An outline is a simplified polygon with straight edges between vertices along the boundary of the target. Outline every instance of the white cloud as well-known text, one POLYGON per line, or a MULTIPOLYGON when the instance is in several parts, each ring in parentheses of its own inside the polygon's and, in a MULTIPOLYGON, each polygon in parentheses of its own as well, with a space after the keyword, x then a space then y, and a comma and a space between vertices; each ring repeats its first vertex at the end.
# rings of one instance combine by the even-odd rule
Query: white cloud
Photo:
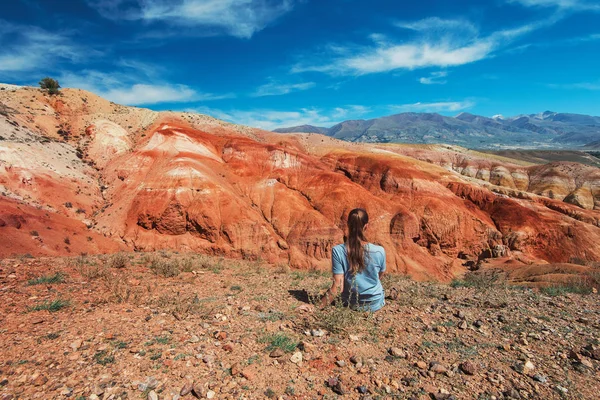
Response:
POLYGON ((194 28, 201 28, 214 34, 225 34, 241 38, 249 38, 278 18, 292 10, 295 0, 137 0, 137 4, 133 6, 127 0, 88 0, 88 4, 97 10, 103 16, 110 19, 141 20, 148 22, 164 22, 170 25, 194 28))
POLYGON ((395 26, 405 29, 421 32, 431 33, 448 32, 461 32, 465 33, 478 34, 479 30, 474 24, 467 20, 461 19, 444 19, 437 17, 431 17, 420 20, 414 21, 399 21, 395 23, 395 26))
POLYGON ((446 71, 439 71, 437 72, 433 72, 427 77, 423 77, 419 78, 419 82, 422 84, 428 85, 437 84, 444 84, 448 82, 444 79, 448 74, 446 71))
POLYGON ((583 82, 567 84, 548 84, 547 86, 551 88, 562 89, 576 89, 596 91, 600 91, 600 81, 595 82, 583 82))
POLYGON ((111 89, 100 95, 118 104, 135 105, 156 104, 158 103, 191 101, 195 99, 196 92, 190 88, 184 85, 159 85, 135 84, 130 87, 111 89))
POLYGON ((149 83, 150 79, 143 79, 147 82, 138 82, 140 73, 129 74, 121 72, 108 73, 92 70, 85 70, 78 74, 66 73, 59 77, 59 81, 63 87, 79 88, 90 91, 102 97, 119 104, 130 105, 145 105, 174 102, 208 101, 234 97, 230 94, 218 95, 207 93, 200 93, 185 85, 161 82, 149 83))
POLYGON ((329 127, 350 118, 354 119, 360 117, 371 110, 367 107, 355 105, 348 106, 327 110, 315 108, 304 108, 293 111, 265 110, 234 110, 226 111, 205 107, 196 108, 188 111, 197 112, 210 115, 214 117, 238 124, 270 130, 278 128, 304 125, 308 125, 329 127))
POLYGON ((551 7, 563 9, 582 10, 600 10, 600 5, 597 0, 507 0, 511 3, 519 3, 525 6, 532 7, 551 7))
POLYGON ((411 23, 405 22, 395 24, 400 27, 415 32, 417 36, 399 43, 377 34, 368 36, 374 42, 371 46, 339 45, 329 46, 325 63, 320 62, 324 57, 320 56, 318 63, 304 65, 300 64, 293 67, 292 72, 305 72, 312 71, 326 73, 333 75, 359 75, 386 72, 401 69, 409 70, 432 67, 444 68, 472 63, 492 56, 493 52, 501 48, 517 38, 542 27, 556 22, 560 17, 554 16, 543 21, 494 32, 483 37, 474 25, 462 20, 445 20, 437 18, 429 18, 411 23))
POLYGON ((9 73, 15 73, 45 69, 58 61, 80 62, 86 56, 95 56, 100 53, 92 49, 84 49, 72 43, 69 37, 65 34, 50 32, 34 26, 19 25, 0 20, 0 72, 9 73))
POLYGON ((315 82, 310 82, 291 84, 284 84, 272 81, 257 88, 257 90, 251 96, 255 97, 274 96, 287 94, 292 92, 308 90, 315 86, 315 82))
POLYGON ((463 101, 455 102, 435 102, 423 103, 419 102, 411 104, 394 105, 390 106, 390 109, 396 112, 452 112, 459 111, 471 108, 475 106, 475 102, 468 100, 463 101))

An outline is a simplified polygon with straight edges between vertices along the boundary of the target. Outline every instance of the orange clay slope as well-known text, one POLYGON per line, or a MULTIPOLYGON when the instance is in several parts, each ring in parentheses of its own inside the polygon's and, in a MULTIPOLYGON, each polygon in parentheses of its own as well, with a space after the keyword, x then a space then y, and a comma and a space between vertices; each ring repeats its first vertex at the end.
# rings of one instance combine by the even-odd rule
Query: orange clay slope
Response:
POLYGON ((521 162, 449 146, 374 145, 346 143, 316 134, 283 135, 230 124, 200 114, 164 113, 113 104, 90 93, 74 89, 63 90, 62 96, 51 97, 34 88, 0 89, 0 255, 114 252, 123 249, 144 251, 166 249, 259 259, 274 264, 284 263, 299 268, 328 269, 331 246, 343 241, 344 221, 352 207, 365 207, 371 216, 369 239, 386 247, 389 270, 409 274, 418 279, 450 280, 480 259, 507 259, 519 264, 566 263, 573 260, 600 261, 599 169, 573 164, 526 165, 521 162))

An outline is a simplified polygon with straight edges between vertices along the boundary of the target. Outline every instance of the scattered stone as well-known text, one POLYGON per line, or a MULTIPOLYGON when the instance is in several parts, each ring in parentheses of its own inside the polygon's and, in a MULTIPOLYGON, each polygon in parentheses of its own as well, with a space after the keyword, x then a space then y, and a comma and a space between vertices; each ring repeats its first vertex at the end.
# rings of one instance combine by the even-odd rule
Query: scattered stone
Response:
POLYGON ((438 362, 433 361, 433 362, 430 363, 430 367, 429 370, 434 373, 439 374, 446 373, 448 369, 438 362))
POLYGON ((251 381, 255 380, 256 376, 256 374, 254 370, 250 368, 244 368, 241 373, 244 378, 250 381, 251 381))
POLYGON ((350 334, 349 337, 350 340, 353 341, 359 341, 360 339, 361 338, 357 335, 354 335, 350 334))
POLYGON ((82 345, 83 341, 79 339, 77 340, 76 340, 70 344, 70 348, 74 351, 77 351, 82 345))
POLYGON ((469 361, 466 361, 462 363, 461 362, 460 367, 461 371, 468 375, 474 375, 477 371, 477 366, 473 363, 469 361))
POLYGON ((585 358, 582 358, 579 363, 583 366, 590 369, 593 369, 594 367, 592 363, 589 359, 585 358))
POLYGON ((223 345, 222 348, 225 351, 229 352, 233 352, 233 345, 228 343, 228 344, 223 345))
POLYGON ((152 390, 148 393, 147 398, 149 400, 158 400, 158 396, 156 392, 152 390))
POLYGON ((312 330, 311 331, 311 335, 314 337, 321 337, 325 336, 326 332, 323 330, 318 329, 314 329, 312 330))
POLYGON ((363 394, 367 394, 368 392, 368 390, 366 386, 361 386, 363 385, 357 387, 357 389, 358 393, 363 394))
POLYGON ((509 388, 511 389, 506 390, 503 394, 506 398, 515 399, 521 399, 521 396, 519 392, 514 388, 509 388))
POLYGON ((540 374, 535 374, 533 377, 534 380, 541 383, 545 383, 547 382, 547 378, 544 376, 540 374))
POLYGON ((484 325, 482 321, 480 320, 476 320, 473 325, 477 328, 481 328, 484 325))
POLYGON ((406 358, 406 353, 401 349, 397 347, 393 347, 388 350, 389 354, 393 356, 394 357, 402 358, 406 358))
POLYGON ((48 378, 46 376, 39 374, 37 374, 33 376, 32 382, 34 385, 35 386, 41 386, 47 383, 48 382, 48 378))
POLYGON ((423 370, 427 369, 427 364, 423 361, 419 361, 414 364, 420 369, 423 370))
POLYGON ((354 364, 362 363, 362 358, 354 355, 350 357, 350 362, 354 364))
POLYGON ((337 366, 340 367, 344 367, 346 366, 346 362, 343 360, 337 360, 336 363, 337 366))
POLYGON ((534 364, 530 361, 528 360, 524 362, 519 362, 515 364, 514 369, 518 372, 524 375, 529 375, 535 368, 534 364))
POLYGON ((563 387, 559 385, 556 385, 555 388, 557 391, 564 395, 566 395, 568 393, 568 389, 563 387))
POLYGON ((468 326, 467 322, 463 320, 463 321, 460 322, 458 326, 460 328, 458 329, 464 330, 468 328, 468 326))
POLYGON ((296 352, 291 356, 290 361, 295 364, 301 363, 303 359, 302 354, 301 352, 296 352))
POLYGON ((185 396, 189 394, 193 391, 194 387, 194 383, 192 382, 188 382, 182 387, 179 394, 181 395, 179 396, 185 396))
POLYGON ((272 358, 279 358, 285 355, 285 352, 281 349, 280 348, 276 348, 271 352, 269 356, 272 358))
POLYGON ((219 331, 214 334, 215 339, 220 340, 218 341, 222 341, 224 340, 228 337, 227 333, 223 331, 219 331))
POLYGON ((333 392, 339 395, 343 395, 346 393, 341 381, 340 378, 334 377, 327 379, 327 386, 330 387, 333 392))
POLYGON ((200 383, 195 383, 193 386, 192 393, 195 397, 200 398, 205 398, 206 394, 206 390, 203 385, 199 384, 200 383))
POLYGON ((211 399, 215 397, 216 393, 216 392, 212 390, 208 390, 206 394, 206 398, 211 399))
POLYGON ((439 325, 434 327, 434 331, 438 332, 439 333, 446 333, 447 331, 447 329, 443 326, 442 326, 439 325))
POLYGON ((593 344, 589 344, 583 348, 581 353, 586 356, 596 360, 600 360, 600 346, 597 346, 593 344))

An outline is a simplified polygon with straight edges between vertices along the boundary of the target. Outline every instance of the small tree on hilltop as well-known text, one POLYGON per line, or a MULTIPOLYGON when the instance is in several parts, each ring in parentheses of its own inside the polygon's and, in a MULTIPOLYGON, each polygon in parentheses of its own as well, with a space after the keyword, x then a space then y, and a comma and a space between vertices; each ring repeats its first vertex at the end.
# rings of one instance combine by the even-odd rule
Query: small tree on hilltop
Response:
POLYGON ((39 83, 41 89, 46 90, 47 90, 50 95, 55 95, 60 93, 59 89, 60 87, 59 82, 56 80, 49 77, 44 77, 39 83))

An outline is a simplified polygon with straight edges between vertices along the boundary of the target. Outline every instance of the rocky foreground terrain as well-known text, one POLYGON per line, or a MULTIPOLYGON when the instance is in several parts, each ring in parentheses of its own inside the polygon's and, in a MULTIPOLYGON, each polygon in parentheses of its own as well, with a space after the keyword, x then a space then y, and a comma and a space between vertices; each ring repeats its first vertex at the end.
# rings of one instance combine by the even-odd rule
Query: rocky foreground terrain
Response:
POLYGON ((320 311, 310 302, 331 283, 327 273, 267 267, 258 262, 236 261, 191 254, 158 253, 118 254, 111 256, 83 256, 67 258, 4 258, 0 263, 0 399, 189 399, 194 398, 239 399, 269 398, 288 399, 382 398, 437 399, 596 399, 600 388, 600 312, 596 290, 589 286, 574 285, 537 290, 506 284, 489 270, 484 269, 451 284, 419 283, 398 275, 385 277, 386 307, 371 316, 333 306, 320 311))
POLYGON ((455 277, 489 262, 511 271, 520 268, 555 281, 583 272, 600 259, 600 168, 572 162, 535 163, 443 145, 360 144, 341 141, 319 134, 279 134, 226 123, 200 114, 160 112, 117 105, 83 90, 69 89, 54 97, 36 88, 0 86, 0 236, 0 256, 61 256, 129 251, 177 250, 264 261, 272 266, 283 265, 306 269, 328 270, 331 246, 342 242, 347 213, 354 207, 366 207, 371 217, 369 239, 386 247, 388 269, 421 280, 451 281, 455 277))

